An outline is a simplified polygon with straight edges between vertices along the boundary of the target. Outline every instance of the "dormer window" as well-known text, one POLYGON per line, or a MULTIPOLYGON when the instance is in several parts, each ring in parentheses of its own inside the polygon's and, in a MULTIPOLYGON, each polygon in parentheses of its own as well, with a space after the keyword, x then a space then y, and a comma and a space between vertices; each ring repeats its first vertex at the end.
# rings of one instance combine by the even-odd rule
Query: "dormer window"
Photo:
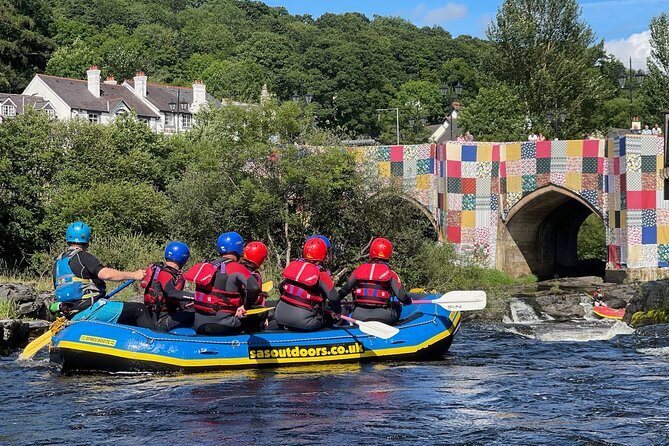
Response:
POLYGON ((2 110, 2 116, 9 117, 10 117, 16 116, 16 107, 12 105, 8 104, 6 105, 2 105, 1 112, 2 110))

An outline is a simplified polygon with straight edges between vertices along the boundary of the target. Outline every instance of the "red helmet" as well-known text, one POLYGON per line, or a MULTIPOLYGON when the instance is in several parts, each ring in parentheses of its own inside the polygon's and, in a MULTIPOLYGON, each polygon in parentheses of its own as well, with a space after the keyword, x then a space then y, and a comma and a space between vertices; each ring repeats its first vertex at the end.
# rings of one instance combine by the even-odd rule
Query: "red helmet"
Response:
POLYGON ((247 260, 252 263, 258 267, 260 267, 265 260, 268 254, 267 248, 265 244, 258 241, 254 241, 247 244, 243 249, 243 259, 247 260))
POLYGON ((370 259, 382 259, 387 260, 391 258, 392 252, 392 245, 388 239, 382 238, 377 238, 372 241, 370 248, 370 253, 369 255, 370 259))
POLYGON ((314 237, 306 241, 304 247, 304 258, 308 260, 314 260, 322 262, 325 260, 327 253, 327 247, 325 243, 322 239, 314 237))

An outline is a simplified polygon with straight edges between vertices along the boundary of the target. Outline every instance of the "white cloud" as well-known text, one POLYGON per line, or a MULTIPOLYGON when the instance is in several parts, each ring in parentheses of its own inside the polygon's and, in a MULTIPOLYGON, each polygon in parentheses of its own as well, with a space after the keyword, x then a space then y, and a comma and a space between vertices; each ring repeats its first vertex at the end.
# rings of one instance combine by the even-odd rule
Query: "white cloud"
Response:
POLYGON ((629 58, 632 57, 632 64, 634 69, 646 69, 646 60, 650 55, 651 48, 649 40, 650 38, 650 31, 646 31, 630 35, 627 39, 610 40, 605 42, 605 51, 609 54, 613 54, 627 66, 629 62, 629 58))
POLYGON ((439 25, 449 21, 459 20, 465 17, 467 13, 467 5, 456 3, 448 3, 444 6, 435 8, 428 10, 422 2, 414 10, 414 16, 417 17, 418 21, 426 25, 439 25))

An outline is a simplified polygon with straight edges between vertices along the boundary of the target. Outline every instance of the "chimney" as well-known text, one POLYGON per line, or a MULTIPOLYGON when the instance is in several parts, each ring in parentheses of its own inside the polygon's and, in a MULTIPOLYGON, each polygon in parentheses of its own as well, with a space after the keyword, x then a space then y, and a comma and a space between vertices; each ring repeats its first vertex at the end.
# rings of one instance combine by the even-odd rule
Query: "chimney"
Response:
POLYGON ((114 80, 116 79, 112 76, 107 76, 105 82, 104 80, 104 84, 108 84, 115 85, 118 83, 114 80))
POLYGON ((134 88, 136 96, 140 98, 145 98, 147 94, 147 77, 144 72, 140 71, 141 72, 137 72, 134 78, 134 88))
POLYGON ((204 104, 206 101, 206 87, 204 83, 200 80, 196 80, 193 84, 193 104, 198 106, 204 104))
POLYGON ((88 78, 87 85, 88 89, 96 98, 100 98, 100 77, 101 71, 94 65, 89 67, 87 71, 87 80, 88 78))

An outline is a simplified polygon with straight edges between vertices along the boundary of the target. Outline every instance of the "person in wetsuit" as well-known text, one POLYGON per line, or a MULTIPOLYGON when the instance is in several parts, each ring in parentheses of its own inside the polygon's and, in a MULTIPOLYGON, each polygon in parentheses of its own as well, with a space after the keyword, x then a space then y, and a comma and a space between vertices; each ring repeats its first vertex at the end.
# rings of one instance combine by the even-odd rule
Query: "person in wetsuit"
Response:
MULTIPOLYGON (((259 241, 252 241, 244 247, 240 264, 248 269, 255 278, 261 291, 254 305, 256 307, 264 307, 268 294, 262 291, 262 286, 263 282, 259 269, 264 262, 268 254, 267 248, 265 244, 259 241)), ((261 330, 265 327, 269 312, 252 315, 245 315, 241 320, 245 332, 257 332, 261 330)))
POLYGON ((376 238, 371 243, 369 256, 370 262, 358 266, 350 276, 347 282, 339 291, 339 297, 342 299, 352 292, 353 297, 353 308, 351 317, 363 321, 378 321, 390 324, 396 323, 400 318, 402 309, 401 304, 410 304, 412 300, 404 289, 397 274, 389 268, 388 262, 392 254, 392 245, 386 238, 376 238), (399 302, 391 302, 392 295, 398 298, 399 302))
POLYGON ((338 296, 329 272, 324 270, 323 263, 327 254, 327 248, 325 242, 317 236, 307 240, 304 246, 304 258, 293 261, 284 269, 282 274, 284 279, 280 286, 281 296, 275 310, 276 321, 279 326, 296 331, 315 331, 332 322, 332 318, 326 312, 328 305, 331 311, 336 314, 340 313, 341 309, 338 296))
POLYGON ((194 307, 195 313, 194 328, 198 334, 215 335, 220 336, 238 334, 245 329, 242 319, 247 311, 255 304, 261 291, 260 286, 256 278, 248 268, 238 262, 243 252, 244 241, 237 232, 228 232, 220 235, 217 241, 217 246, 220 257, 212 262, 196 265, 185 274, 187 279, 193 278, 196 285, 194 307))
MULTIPOLYGON (((51 307, 52 313, 64 316, 69 319, 88 308, 98 300, 104 297, 106 292, 106 280, 114 281, 141 280, 144 275, 142 270, 131 272, 118 270, 103 266, 95 256, 87 252, 91 239, 91 229, 87 224, 79 221, 69 224, 66 233, 67 250, 56 259, 53 271, 53 280, 55 291, 55 302, 51 307)), ((126 315, 131 318, 130 313, 141 312, 142 305, 138 308, 128 308, 126 315)))
POLYGON ((144 289, 144 304, 155 323, 159 329, 167 332, 176 328, 189 328, 193 326, 194 320, 194 313, 192 309, 194 297, 192 293, 184 291, 185 279, 181 269, 190 257, 190 250, 186 244, 179 242, 171 242, 166 247, 164 255, 165 262, 151 265, 147 270, 141 284, 144 289))

